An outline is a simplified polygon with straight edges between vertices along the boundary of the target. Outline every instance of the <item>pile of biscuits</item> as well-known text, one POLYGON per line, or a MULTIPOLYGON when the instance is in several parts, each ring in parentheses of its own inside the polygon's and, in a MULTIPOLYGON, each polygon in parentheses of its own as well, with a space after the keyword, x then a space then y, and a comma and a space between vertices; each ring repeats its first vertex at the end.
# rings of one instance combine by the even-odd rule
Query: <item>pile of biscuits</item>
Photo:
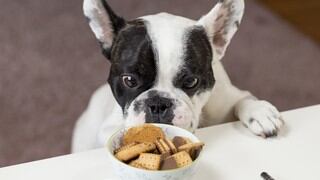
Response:
POLYGON ((177 136, 172 139, 167 138, 161 128, 153 125, 146 124, 141 126, 131 128, 126 132, 122 138, 122 146, 114 151, 114 154, 117 159, 128 164, 133 167, 150 170, 166 170, 178 168, 186 166, 192 163, 199 155, 205 143, 200 142, 194 143, 189 139, 185 137, 177 136))

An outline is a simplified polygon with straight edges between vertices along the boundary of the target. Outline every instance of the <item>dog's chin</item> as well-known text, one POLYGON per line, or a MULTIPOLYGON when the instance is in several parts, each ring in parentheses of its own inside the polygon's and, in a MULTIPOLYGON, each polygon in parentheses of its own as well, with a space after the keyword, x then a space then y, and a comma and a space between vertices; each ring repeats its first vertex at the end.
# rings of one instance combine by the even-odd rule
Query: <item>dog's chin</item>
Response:
MULTIPOLYGON (((177 114, 176 113, 172 121, 172 125, 185 129, 189 131, 194 132, 196 128, 196 124, 197 120, 193 119, 196 118, 189 112, 182 113, 184 112, 177 114)), ((136 115, 128 115, 125 119, 125 126, 128 127, 136 126, 144 124, 146 121, 145 116, 146 118, 146 116, 145 112, 142 112, 136 115)))
POLYGON ((126 127, 137 126, 145 123, 146 122, 145 117, 146 117, 146 113, 144 112, 142 112, 138 114, 128 114, 128 115, 125 119, 125 125, 126 127))
MULTIPOLYGON (((178 91, 174 93, 176 94, 171 95, 168 93, 169 94, 167 98, 177 97, 175 98, 174 99, 174 106, 173 113, 174 117, 170 121, 172 125, 185 129, 189 131, 194 132, 196 128, 197 128, 199 123, 199 119, 201 111, 197 107, 185 93, 180 91, 178 91)), ((146 92, 136 98, 131 104, 127 106, 126 112, 124 118, 125 122, 125 126, 135 126, 143 124, 146 122, 150 122, 150 120, 146 120, 146 114, 144 110, 146 105, 142 103, 145 99, 147 95, 147 92, 146 92), (140 106, 135 107, 136 104, 139 104, 140 106)))
POLYGON ((183 111, 179 112, 179 110, 176 110, 175 113, 175 115, 172 121, 172 123, 173 125, 187 130, 192 132, 194 131, 196 127, 195 126, 197 121, 195 115, 191 113, 189 112, 191 111, 183 111))

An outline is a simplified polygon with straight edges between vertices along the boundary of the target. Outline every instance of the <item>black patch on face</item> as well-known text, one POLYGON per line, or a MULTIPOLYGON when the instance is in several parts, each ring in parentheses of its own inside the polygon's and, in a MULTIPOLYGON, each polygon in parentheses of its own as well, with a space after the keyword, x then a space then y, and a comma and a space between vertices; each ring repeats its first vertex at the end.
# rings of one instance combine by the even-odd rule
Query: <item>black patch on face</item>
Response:
POLYGON ((204 28, 200 27, 193 27, 186 33, 185 40, 186 44, 184 48, 184 64, 181 71, 177 74, 174 80, 174 86, 181 89, 190 97, 191 97, 197 93, 200 93, 208 89, 213 88, 215 81, 213 74, 212 65, 212 59, 213 57, 212 52, 212 48, 210 44, 209 40, 204 28), (198 83, 195 87, 191 88, 184 88, 183 83, 191 78, 198 78, 198 83))
POLYGON ((156 67, 154 54, 150 37, 148 36, 146 27, 143 21, 139 20, 133 20, 135 21, 128 22, 125 28, 120 31, 113 44, 111 50, 111 56, 110 56, 112 64, 108 81, 111 87, 114 96, 121 107, 125 112, 125 107, 129 105, 133 100, 143 92, 151 88, 154 84, 156 76, 156 67), (139 86, 132 88, 126 87, 123 83, 122 79, 122 75, 129 75, 133 77, 137 80, 139 86))
POLYGON ((141 112, 145 109, 145 106, 142 100, 139 100, 135 101, 133 106, 134 110, 134 112, 140 113, 141 112))

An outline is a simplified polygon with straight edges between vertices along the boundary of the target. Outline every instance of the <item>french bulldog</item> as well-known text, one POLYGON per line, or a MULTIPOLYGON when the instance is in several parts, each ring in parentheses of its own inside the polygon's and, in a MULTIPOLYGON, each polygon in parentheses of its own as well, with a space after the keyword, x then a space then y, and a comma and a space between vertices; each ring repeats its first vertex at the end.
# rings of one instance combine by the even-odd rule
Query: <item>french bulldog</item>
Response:
POLYGON ((137 125, 145 123, 162 123, 174 125, 192 131, 199 128, 227 122, 239 120, 255 134, 264 137, 276 136, 279 130, 284 123, 278 110, 269 102, 257 99, 247 91, 242 91, 233 85, 222 65, 221 61, 232 38, 238 29, 244 12, 244 0, 220 0, 209 13, 202 17, 197 21, 166 13, 145 16, 128 21, 116 14, 105 0, 84 0, 83 10, 91 28, 101 47, 103 54, 111 63, 111 67, 108 82, 97 90, 93 95, 87 108, 77 122, 74 130, 72 146, 72 153, 102 147, 114 131, 122 127, 137 125))

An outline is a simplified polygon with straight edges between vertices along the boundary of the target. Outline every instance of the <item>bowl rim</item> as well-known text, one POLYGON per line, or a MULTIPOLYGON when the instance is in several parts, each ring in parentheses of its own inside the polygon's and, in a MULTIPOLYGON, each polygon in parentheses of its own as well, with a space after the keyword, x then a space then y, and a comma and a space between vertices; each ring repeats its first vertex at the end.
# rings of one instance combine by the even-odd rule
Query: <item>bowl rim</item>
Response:
MULTIPOLYGON (((124 166, 137 171, 152 173, 161 173, 165 174, 171 172, 177 171, 181 171, 187 169, 188 169, 195 165, 196 161, 197 163, 198 161, 202 155, 203 152, 201 152, 197 158, 190 164, 186 166, 179 168, 172 169, 166 170, 154 170, 142 169, 134 167, 131 166, 119 160, 115 157, 113 152, 111 152, 112 141, 117 134, 121 131, 135 126, 127 126, 129 127, 124 127, 120 128, 112 134, 108 140, 106 146, 109 156, 110 157, 112 158, 111 161, 114 160, 121 164, 126 165, 124 166)), ((193 136, 200 142, 199 138, 196 136, 191 132, 185 129, 175 126, 166 124, 156 123, 147 123, 150 124, 157 126, 157 127, 162 126, 170 128, 177 128, 181 130, 191 134, 193 136)))

